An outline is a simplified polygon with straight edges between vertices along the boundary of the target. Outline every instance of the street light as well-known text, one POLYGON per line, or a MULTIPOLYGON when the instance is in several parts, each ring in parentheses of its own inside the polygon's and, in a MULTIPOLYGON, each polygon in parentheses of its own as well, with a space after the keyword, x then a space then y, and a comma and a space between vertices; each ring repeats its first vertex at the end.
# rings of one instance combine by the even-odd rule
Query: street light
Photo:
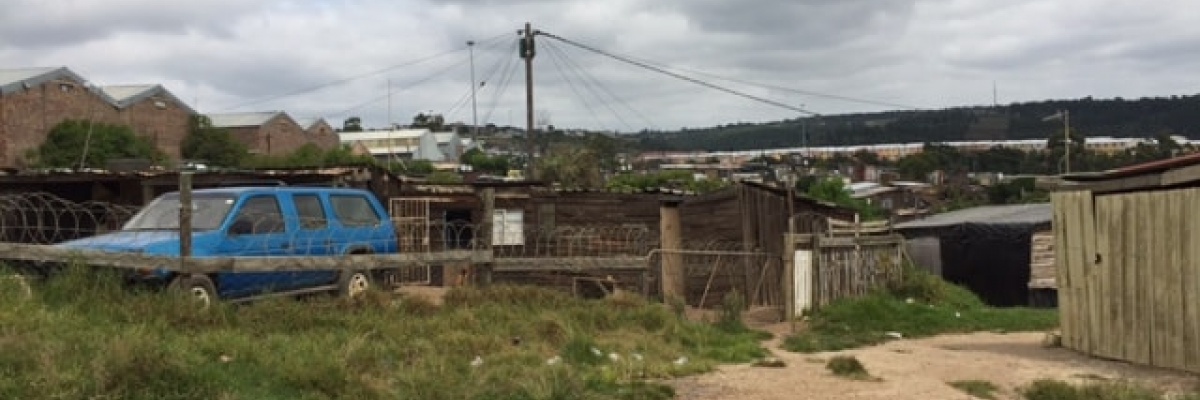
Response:
POLYGON ((469 50, 471 87, 472 105, 472 137, 477 139, 477 131, 478 125, 477 116, 476 93, 476 89, 478 85, 476 81, 473 57, 473 47, 475 43, 474 41, 466 41, 469 50))
POLYGON ((1043 118, 1042 121, 1050 121, 1062 119, 1063 121, 1064 157, 1064 174, 1070 174, 1070 155, 1071 139, 1069 133, 1069 110, 1060 110, 1054 114, 1043 118))

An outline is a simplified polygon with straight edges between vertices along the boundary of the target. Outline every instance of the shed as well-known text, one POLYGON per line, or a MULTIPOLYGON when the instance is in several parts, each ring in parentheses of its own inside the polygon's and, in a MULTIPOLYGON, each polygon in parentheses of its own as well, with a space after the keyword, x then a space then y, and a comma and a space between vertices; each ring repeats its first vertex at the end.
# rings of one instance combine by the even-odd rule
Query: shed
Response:
POLYGON ((1200 220, 1192 215, 1200 206, 1200 157, 1199 153, 1095 174, 1066 176, 1053 194, 1062 343, 1065 347, 1098 357, 1200 373, 1200 262, 1200 220))
POLYGON ((1052 281, 1048 284, 1044 278, 1054 278, 1046 260, 1046 246, 1035 246, 1035 242, 1044 244, 1051 228, 1052 208, 1050 203, 1033 204, 982 206, 945 213, 896 225, 894 229, 906 237, 908 252, 914 262, 949 281, 966 287, 976 293, 988 304, 998 306, 1054 305, 1053 296, 1046 296, 1044 291, 1053 291, 1052 281), (1031 292, 1031 286, 1038 288, 1031 292))

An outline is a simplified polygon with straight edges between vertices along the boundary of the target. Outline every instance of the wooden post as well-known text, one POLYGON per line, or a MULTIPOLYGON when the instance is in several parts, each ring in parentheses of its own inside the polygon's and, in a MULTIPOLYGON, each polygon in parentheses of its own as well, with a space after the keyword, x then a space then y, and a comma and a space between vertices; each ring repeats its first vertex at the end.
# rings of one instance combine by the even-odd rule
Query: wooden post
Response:
MULTIPOLYGON (((482 247, 478 245, 472 250, 477 251, 484 249, 490 253, 489 259, 494 259, 494 253, 492 245, 494 239, 493 235, 495 203, 495 188, 485 188, 482 192, 483 214, 483 223, 478 225, 483 232, 476 233, 477 243, 482 243, 482 247), (480 236, 483 240, 479 240, 480 236)), ((492 265, 488 264, 478 265, 472 265, 467 268, 473 270, 478 269, 478 271, 472 271, 471 275, 476 275, 478 283, 485 286, 492 284, 492 265)))
POLYGON ((686 275, 684 267, 682 249, 682 229, 680 220, 679 207, 681 200, 663 200, 660 210, 661 260, 661 289, 664 302, 670 302, 673 298, 686 302, 686 275))
POLYGON ((193 210, 192 193, 192 171, 182 171, 179 177, 179 201, 180 205, 179 214, 179 252, 181 265, 181 269, 187 271, 186 261, 192 254, 192 214, 193 210))
POLYGON ((784 242, 782 258, 782 277, 781 288, 784 305, 783 309, 783 313, 781 321, 791 321, 791 329, 793 333, 796 331, 795 318, 796 311, 795 308, 795 271, 796 267, 795 263, 796 239, 794 232, 789 232, 784 234, 784 242))

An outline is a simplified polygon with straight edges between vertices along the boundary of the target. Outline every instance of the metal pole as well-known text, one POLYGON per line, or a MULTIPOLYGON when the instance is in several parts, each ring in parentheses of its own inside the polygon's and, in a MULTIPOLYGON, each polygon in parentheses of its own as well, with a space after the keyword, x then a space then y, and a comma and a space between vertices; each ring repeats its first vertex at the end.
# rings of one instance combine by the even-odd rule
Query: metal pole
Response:
POLYGON ((388 107, 387 114, 387 127, 388 131, 387 136, 387 147, 388 153, 386 157, 387 159, 387 168, 390 172, 394 164, 395 152, 393 149, 393 142, 392 137, 394 126, 392 118, 392 92, 390 79, 387 79, 387 86, 388 107))
POLYGON ((472 137, 477 139, 477 130, 478 126, 477 115, 476 90, 478 86, 475 75, 475 70, 473 52, 474 41, 467 41, 470 57, 470 71, 471 87, 472 109, 472 137))

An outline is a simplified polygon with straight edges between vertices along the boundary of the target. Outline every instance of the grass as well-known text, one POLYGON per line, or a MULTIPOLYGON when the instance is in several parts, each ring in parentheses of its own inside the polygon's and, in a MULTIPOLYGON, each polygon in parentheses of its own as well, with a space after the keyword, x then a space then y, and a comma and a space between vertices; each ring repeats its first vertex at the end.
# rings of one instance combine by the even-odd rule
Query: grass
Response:
POLYGON ((906 268, 903 281, 860 298, 839 300, 811 314, 808 329, 785 339, 784 348, 791 351, 807 353, 848 349, 881 343, 891 339, 888 333, 898 333, 904 337, 925 337, 939 334, 981 331, 996 331, 1001 332, 1046 330, 1058 326, 1057 310, 1021 308, 994 308, 986 306, 970 291, 914 268, 906 268))
POLYGON ((131 290, 103 270, 75 267, 47 281, 34 284, 34 298, 15 301, 9 291, 0 292, 0 398, 247 399, 669 399, 675 394, 661 379, 708 371, 717 363, 747 363, 767 354, 758 344, 764 335, 738 325, 693 323, 678 317, 666 306, 635 297, 595 300, 577 299, 558 292, 526 287, 456 288, 447 293, 442 306, 374 291, 356 302, 317 296, 306 300, 277 299, 242 305, 218 304, 202 312, 184 297, 131 290))
POLYGON ((1076 385, 1056 380, 1038 380, 1022 390, 1022 394, 1026 400, 1168 400, 1200 400, 1200 393, 1195 392, 1182 394, 1169 395, 1163 392, 1135 385, 1128 382, 1104 382, 1076 385))
POLYGON ((995 399, 995 393, 999 388, 992 382, 980 380, 962 380, 958 381, 948 382, 949 385, 970 395, 977 398, 992 400, 995 399))

